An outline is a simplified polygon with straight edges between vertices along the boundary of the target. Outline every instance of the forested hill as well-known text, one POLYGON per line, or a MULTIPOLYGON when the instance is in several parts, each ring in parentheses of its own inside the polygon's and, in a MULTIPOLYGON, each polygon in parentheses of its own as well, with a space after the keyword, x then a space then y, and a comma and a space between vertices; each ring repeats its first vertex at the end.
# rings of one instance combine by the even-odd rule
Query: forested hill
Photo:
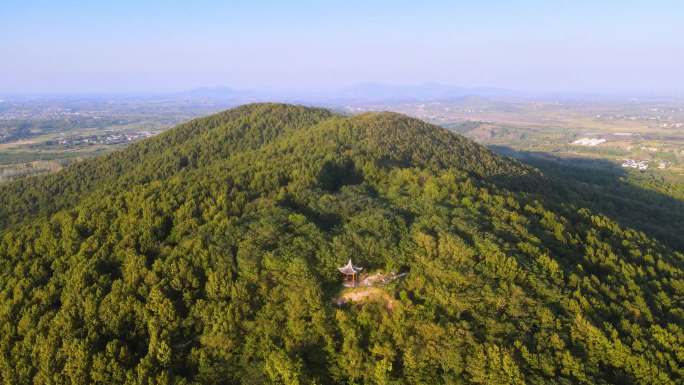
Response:
POLYGON ((306 128, 333 116, 328 110, 290 106, 265 104, 244 106, 207 117, 193 120, 153 138, 133 144, 126 150, 76 164, 64 172, 43 177, 29 178, 10 184, 0 185, 0 193, 6 200, 7 204, 0 208, 0 226, 22 220, 29 214, 49 214, 59 209, 71 206, 88 193, 96 189, 114 184, 118 187, 168 178, 188 166, 197 168, 222 159, 236 152, 256 148, 274 139, 280 135, 294 130, 306 128))
MULTIPOLYGON (((242 152, 253 150, 297 132, 307 137, 309 132, 325 130, 312 128, 322 123, 356 128, 354 132, 337 134, 368 135, 364 142, 356 145, 351 141, 347 144, 354 147, 371 146, 374 151, 389 151, 382 156, 404 157, 410 156, 415 158, 394 159, 401 162, 419 160, 424 163, 429 159, 439 165, 472 171, 481 175, 520 170, 517 166, 512 167, 482 148, 463 138, 452 135, 421 122, 394 114, 369 114, 350 119, 336 115, 327 110, 280 104, 254 104, 240 107, 207 117, 191 121, 154 138, 134 144, 126 150, 76 164, 64 172, 45 177, 27 178, 15 183, 0 185, 0 192, 7 204, 0 208, 0 227, 23 220, 29 215, 50 214, 60 209, 70 207, 92 191, 112 186, 116 188, 166 179, 182 171, 206 167, 242 152), (408 148, 394 148, 399 143, 414 143, 408 148), (413 128, 402 133, 405 137, 395 137, 406 126, 413 128), (425 136, 426 131, 435 133, 425 136)), ((335 138, 339 141, 353 138, 335 138)))
POLYGON ((541 173, 443 129, 394 113, 372 113, 350 117, 319 109, 273 104, 254 104, 195 120, 111 155, 76 164, 55 175, 29 178, 0 186, 0 379, 7 384, 215 384, 311 383, 446 384, 675 384, 684 382, 684 255, 645 233, 634 230, 562 197, 541 173), (409 271, 402 279, 380 289, 387 295, 339 307, 332 302, 341 289, 338 268, 351 258, 368 271, 409 271))

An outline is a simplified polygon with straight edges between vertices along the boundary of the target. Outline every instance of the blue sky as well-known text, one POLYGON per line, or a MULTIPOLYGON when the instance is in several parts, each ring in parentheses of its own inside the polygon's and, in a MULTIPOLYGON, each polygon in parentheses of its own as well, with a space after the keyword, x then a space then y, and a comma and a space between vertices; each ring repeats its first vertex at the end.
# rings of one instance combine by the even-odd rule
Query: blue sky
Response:
POLYGON ((368 82, 403 84, 435 82, 471 87, 483 86, 535 92, 575 92, 682 93, 684 83, 684 2, 676 0, 622 1, 549 0, 469 1, 230 1, 122 0, 116 1, 2 0, 0 4, 0 93, 67 92, 111 92, 172 91, 211 86, 284 89, 330 89, 368 82))

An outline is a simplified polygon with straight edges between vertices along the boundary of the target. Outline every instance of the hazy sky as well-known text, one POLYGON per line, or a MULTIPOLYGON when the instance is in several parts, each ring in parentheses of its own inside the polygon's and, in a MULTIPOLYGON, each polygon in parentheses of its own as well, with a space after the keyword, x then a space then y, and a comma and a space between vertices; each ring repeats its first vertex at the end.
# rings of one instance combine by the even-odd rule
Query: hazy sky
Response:
POLYGON ((110 0, 106 1, 0 0, 0 93, 169 91, 208 86, 229 86, 241 88, 336 88, 363 82, 379 82, 399 84, 437 82, 463 86, 487 86, 529 91, 636 92, 682 92, 684 88, 684 0, 628 0, 426 1, 378 0, 312 1, 110 0))

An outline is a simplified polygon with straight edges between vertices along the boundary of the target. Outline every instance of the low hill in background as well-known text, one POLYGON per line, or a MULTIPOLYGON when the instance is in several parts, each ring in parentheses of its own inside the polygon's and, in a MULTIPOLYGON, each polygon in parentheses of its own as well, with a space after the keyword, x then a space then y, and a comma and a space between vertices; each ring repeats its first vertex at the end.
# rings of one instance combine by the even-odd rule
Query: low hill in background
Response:
POLYGON ((371 113, 350 117, 319 109, 277 104, 253 104, 194 120, 110 155, 73 164, 57 174, 23 179, 0 186, 0 328, 0 378, 9 383, 380 383, 566 384, 573 383, 669 384, 683 381, 684 256, 669 239, 678 237, 667 224, 657 236, 629 228, 571 198, 587 193, 580 185, 562 191, 537 170, 500 155, 444 129, 395 113, 371 113), (383 288, 394 300, 391 312, 384 304, 371 301, 338 307, 331 302, 341 288, 338 268, 350 258, 370 271, 409 271, 405 278, 383 288))

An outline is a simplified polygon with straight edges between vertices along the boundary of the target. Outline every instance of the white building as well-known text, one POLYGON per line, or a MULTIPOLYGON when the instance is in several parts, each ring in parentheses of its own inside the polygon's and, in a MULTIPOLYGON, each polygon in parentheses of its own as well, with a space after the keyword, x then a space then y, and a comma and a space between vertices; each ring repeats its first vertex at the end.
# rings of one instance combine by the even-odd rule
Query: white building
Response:
POLYGON ((596 146, 598 145, 606 142, 606 139, 600 138, 581 138, 572 142, 571 144, 577 145, 588 146, 596 146))
POLYGON ((632 159, 627 159, 622 163, 622 167, 628 168, 633 168, 641 170, 645 170, 648 169, 648 161, 639 161, 632 159))

